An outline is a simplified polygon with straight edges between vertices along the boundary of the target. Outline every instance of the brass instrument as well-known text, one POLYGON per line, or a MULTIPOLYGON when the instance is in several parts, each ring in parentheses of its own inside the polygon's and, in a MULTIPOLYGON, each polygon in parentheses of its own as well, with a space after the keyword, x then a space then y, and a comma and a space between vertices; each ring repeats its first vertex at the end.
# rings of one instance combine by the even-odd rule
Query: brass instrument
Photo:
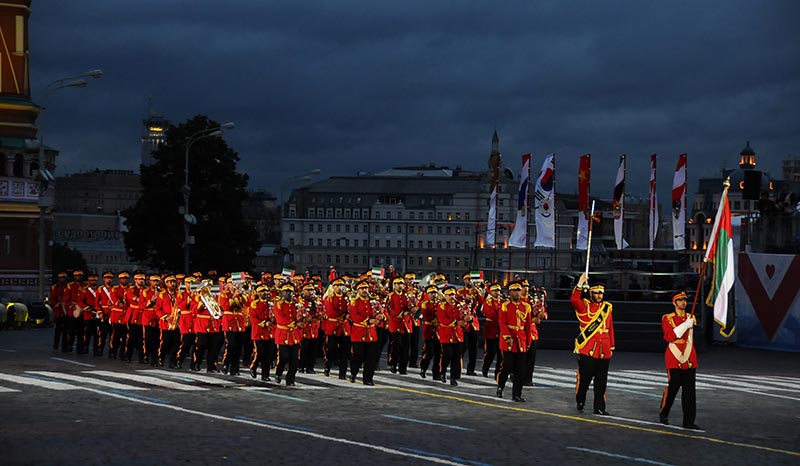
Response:
POLYGON ((199 289, 197 293, 201 301, 208 311, 212 318, 217 319, 221 319, 223 312, 216 298, 213 294, 212 287, 215 287, 207 280, 199 289))
POLYGON ((180 308, 176 305, 177 297, 167 293, 171 303, 171 310, 170 314, 166 315, 165 319, 168 325, 168 330, 172 331, 177 329, 179 320, 180 312, 180 308))

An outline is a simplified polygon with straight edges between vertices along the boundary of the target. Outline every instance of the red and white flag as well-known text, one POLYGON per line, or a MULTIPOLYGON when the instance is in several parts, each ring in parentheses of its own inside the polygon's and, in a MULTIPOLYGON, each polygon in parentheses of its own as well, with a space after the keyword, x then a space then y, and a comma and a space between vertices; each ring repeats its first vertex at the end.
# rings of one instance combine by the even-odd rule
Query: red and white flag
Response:
POLYGON ((613 212, 615 240, 616 245, 619 250, 625 249, 629 246, 623 237, 623 226, 624 208, 625 186, 626 164, 626 157, 624 154, 620 157, 620 161, 613 194, 612 208, 613 212))
POLYGON ((721 327, 720 333, 726 337, 730 336, 734 329, 734 322, 728 319, 728 295, 734 283, 735 272, 734 267, 733 234, 727 187, 723 192, 710 237, 710 242, 707 248, 705 260, 711 263, 713 272, 711 289, 707 297, 706 305, 713 306, 713 315, 715 320, 721 327))
POLYGON ((686 219, 687 171, 687 154, 680 154, 673 180, 672 197, 672 215, 673 237, 673 246, 674 250, 681 250, 686 249, 685 238, 686 229, 685 226, 686 219))
POLYGON ((523 248, 527 247, 528 215, 529 207, 528 196, 529 198, 530 164, 531 154, 526 154, 522 156, 522 168, 518 196, 517 210, 515 224, 512 232, 508 240, 508 245, 511 247, 523 248))
POLYGON ((651 155, 650 166, 649 199, 649 232, 648 236, 649 242, 649 249, 653 250, 658 231, 659 219, 658 204, 656 188, 656 176, 657 154, 651 155))
POLYGON ((536 182, 534 190, 535 205, 536 239, 533 247, 538 247, 555 248, 555 191, 554 187, 555 183, 555 155, 551 154, 546 156, 536 182))
POLYGON ((576 249, 582 250, 586 250, 588 246, 589 222, 593 213, 589 212, 590 208, 589 201, 591 154, 587 154, 580 157, 578 179, 578 225, 576 249))

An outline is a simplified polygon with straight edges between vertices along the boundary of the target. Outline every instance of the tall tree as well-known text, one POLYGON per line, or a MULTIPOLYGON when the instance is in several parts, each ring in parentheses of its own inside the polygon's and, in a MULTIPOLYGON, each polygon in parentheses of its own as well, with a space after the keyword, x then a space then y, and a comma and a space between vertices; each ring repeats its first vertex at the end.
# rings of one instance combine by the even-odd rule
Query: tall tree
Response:
MULTIPOLYGON (((239 157, 219 135, 197 139, 191 146, 189 158, 190 212, 198 222, 190 228, 196 242, 191 246, 190 271, 206 271, 213 268, 222 271, 249 270, 259 244, 256 229, 242 218, 242 205, 247 196, 248 175, 235 172, 239 157)), ((197 115, 183 124, 168 128, 166 141, 154 154, 155 164, 141 167, 142 195, 134 206, 123 213, 128 230, 124 237, 127 252, 133 259, 145 262, 159 270, 183 271, 184 219, 182 213, 186 146, 192 136, 204 130, 211 130, 221 125, 202 115, 197 115)))

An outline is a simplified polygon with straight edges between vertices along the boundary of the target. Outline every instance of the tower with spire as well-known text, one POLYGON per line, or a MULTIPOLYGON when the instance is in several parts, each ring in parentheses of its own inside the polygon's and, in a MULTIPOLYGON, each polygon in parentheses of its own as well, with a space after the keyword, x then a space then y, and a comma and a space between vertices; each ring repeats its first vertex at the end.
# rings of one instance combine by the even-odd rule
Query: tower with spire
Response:
POLYGON ((148 117, 142 120, 143 124, 143 131, 141 141, 141 165, 146 166, 154 163, 153 153, 157 150, 159 146, 165 142, 166 138, 166 131, 170 123, 163 116, 159 114, 149 105, 148 113, 148 117))

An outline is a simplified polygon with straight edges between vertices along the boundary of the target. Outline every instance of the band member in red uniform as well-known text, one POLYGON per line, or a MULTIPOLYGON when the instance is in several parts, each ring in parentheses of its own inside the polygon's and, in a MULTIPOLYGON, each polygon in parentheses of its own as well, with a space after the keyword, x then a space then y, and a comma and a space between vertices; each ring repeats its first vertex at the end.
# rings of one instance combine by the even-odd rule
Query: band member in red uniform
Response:
POLYGON ((165 289, 160 294, 156 308, 156 315, 159 321, 160 337, 158 352, 158 365, 163 366, 168 359, 168 368, 177 368, 177 354, 180 338, 180 333, 178 329, 181 304, 178 297, 177 280, 175 276, 169 275, 164 280, 165 289))
POLYGON ((66 285, 65 298, 66 305, 68 312, 66 336, 67 336, 66 346, 62 347, 62 351, 67 352, 72 352, 74 343, 79 349, 82 344, 83 332, 83 312, 78 303, 78 299, 83 292, 85 286, 83 270, 75 270, 73 273, 73 280, 66 285))
POLYGON ((426 379, 426 373, 430 364, 432 367, 432 375, 435 380, 440 379, 441 349, 441 344, 438 337, 438 321, 436 315, 436 310, 439 304, 439 297, 440 293, 438 289, 435 285, 430 285, 425 289, 426 295, 420 306, 421 310, 423 345, 422 358, 420 366, 420 376, 426 379))
MULTIPOLYGON (((532 316, 530 329, 531 341, 527 352, 526 361, 525 377, 524 378, 526 386, 533 386, 533 375, 535 368, 537 345, 539 338, 539 332, 538 325, 544 320, 548 318, 546 307, 546 291, 542 288, 535 288, 529 299, 529 303, 532 307, 532 316)), ((523 285, 523 294, 527 288, 523 285)))
POLYGON ((349 306, 349 316, 352 323, 351 330, 352 356, 350 364, 350 382, 354 382, 363 362, 364 368, 362 379, 365 385, 374 385, 373 376, 377 367, 380 350, 378 339, 377 325, 383 315, 375 307, 381 305, 370 298, 370 285, 365 281, 361 281, 356 285, 357 297, 351 300, 349 306))
POLYGON ((97 333, 97 344, 94 349, 94 356, 102 356, 105 347, 106 341, 110 337, 112 329, 110 321, 112 308, 114 302, 114 298, 112 292, 113 287, 112 282, 114 278, 114 274, 110 272, 105 272, 102 277, 103 279, 103 284, 99 286, 97 293, 97 307, 99 319, 97 333))
POLYGON ((127 324, 127 337, 125 347, 125 356, 123 360, 130 363, 132 359, 133 352, 136 351, 138 355, 138 360, 140 364, 145 364, 143 342, 143 329, 141 324, 142 304, 140 300, 145 289, 145 273, 134 272, 134 285, 129 287, 126 292, 127 311, 123 319, 127 324))
POLYGON ((497 397, 502 397, 503 391, 509 375, 513 373, 514 377, 512 389, 512 400, 516 402, 526 402, 522 395, 524 380, 526 353, 530 343, 531 305, 521 299, 522 285, 518 282, 512 282, 509 286, 509 300, 503 303, 498 314, 499 338, 499 348, 503 353, 503 360, 498 377, 497 397))
POLYGON ((109 359, 117 359, 118 355, 125 360, 125 351, 124 347, 127 334, 127 323, 125 319, 127 308, 126 296, 129 285, 129 279, 130 275, 128 271, 123 271, 117 274, 118 284, 113 286, 111 290, 111 300, 110 323, 112 327, 111 337, 109 343, 109 359))
POLYGON ((342 380, 346 380, 348 358, 350 353, 349 325, 347 321, 348 305, 348 300, 345 295, 346 286, 341 279, 337 278, 331 283, 331 289, 323 299, 325 318, 322 327, 325 334, 325 364, 324 375, 328 377, 335 361, 338 368, 338 377, 342 380))
POLYGON ((178 300, 180 311, 180 316, 178 325, 180 336, 180 345, 177 356, 177 368, 182 368, 183 363, 188 356, 193 361, 193 351, 196 345, 196 335, 194 331, 194 316, 191 308, 194 294, 192 288, 192 284, 196 282, 193 276, 188 276, 184 278, 184 287, 178 291, 178 300))
POLYGON ((294 297, 294 287, 290 282, 281 287, 281 297, 275 301, 273 310, 275 317, 276 327, 274 331, 274 336, 278 353, 278 360, 276 368, 276 382, 280 384, 284 369, 288 366, 286 377, 286 386, 295 386, 295 377, 298 369, 300 344, 302 339, 302 327, 303 323, 298 321, 297 301, 294 297))
POLYGON ((496 283, 489 286, 489 294, 486 298, 481 309, 485 317, 483 329, 484 331, 484 354, 482 366, 482 376, 487 377, 493 361, 496 359, 494 371, 494 378, 496 381, 498 372, 502 362, 502 352, 499 351, 499 326, 497 321, 499 312, 503 302, 500 297, 501 285, 496 283))
POLYGON ((244 341, 247 336, 245 332, 245 324, 247 308, 247 296, 243 293, 241 288, 236 287, 230 279, 228 279, 225 286, 226 288, 224 292, 221 289, 219 302, 223 310, 222 327, 224 334, 226 345, 225 351, 223 357, 223 373, 229 373, 233 376, 239 375, 239 371, 242 352, 244 341))
POLYGON ((100 321, 97 302, 98 294, 98 275, 93 273, 87 276, 87 286, 83 288, 83 292, 79 295, 77 304, 83 311, 82 337, 79 341, 77 353, 81 354, 88 354, 90 347, 95 353, 99 342, 98 329, 98 325, 100 321))
POLYGON ((148 278, 149 286, 141 291, 140 302, 142 313, 141 321, 143 334, 144 344, 145 361, 152 366, 158 365, 158 349, 160 338, 159 320, 156 314, 156 306, 158 298, 161 292, 161 278, 157 275, 152 275, 148 278))
POLYGON ((438 335, 441 347, 440 380, 446 383, 446 374, 448 366, 451 366, 450 375, 450 384, 456 386, 461 371, 460 356, 461 355, 460 346, 464 342, 463 329, 465 323, 461 318, 461 312, 456 301, 456 289, 450 286, 446 286, 443 292, 445 298, 445 302, 439 304, 436 309, 436 314, 438 322, 438 335))
POLYGON ((417 308, 412 317, 412 327, 409 350, 409 367, 414 368, 418 368, 419 353, 420 347, 420 337, 421 317, 419 306, 423 298, 423 291, 415 282, 416 275, 413 273, 405 273, 403 277, 405 282, 406 293, 408 297, 414 296, 414 300, 417 304, 417 308))
POLYGON ((399 276, 392 281, 393 290, 389 294, 387 298, 388 318, 388 325, 391 338, 392 362, 390 369, 392 373, 396 373, 399 365, 399 373, 404 376, 407 372, 409 355, 409 347, 413 323, 412 325, 413 313, 417 310, 412 308, 407 296, 406 297, 405 283, 404 279, 399 276))
POLYGON ((462 277, 465 286, 458 291, 459 298, 469 303, 469 310, 473 317, 464 327, 464 348, 462 353, 466 352, 468 357, 467 364, 467 375, 476 376, 475 372, 477 357, 477 346, 480 327, 479 321, 476 317, 484 302, 484 290, 471 281, 471 273, 466 273, 462 277))
POLYGON ((275 359, 276 347, 274 338, 275 318, 273 311, 273 305, 270 299, 270 287, 266 284, 261 284, 256 287, 257 297, 251 303, 249 309, 249 315, 251 326, 251 338, 255 345, 255 349, 249 369, 251 377, 257 378, 257 367, 261 366, 261 379, 265 381, 271 380, 269 375, 272 363, 275 359))
MULTIPOLYGON (((194 329, 197 339, 193 362, 191 369, 194 371, 200 371, 202 363, 207 354, 207 373, 218 373, 220 372, 216 365, 219 349, 223 338, 220 328, 220 320, 213 318, 206 305, 200 295, 200 291, 197 292, 191 301, 190 308, 194 317, 194 329)), ((207 281, 201 285, 210 287, 213 282, 207 281)), ((208 300, 213 301, 215 298, 208 292, 208 300)))
POLYGON ((693 342, 693 327, 697 324, 694 315, 687 315, 686 310, 688 298, 685 292, 681 291, 673 295, 672 300, 674 307, 674 312, 663 315, 662 322, 663 338, 669 343, 665 355, 665 363, 668 374, 668 385, 664 391, 659 416, 661 424, 669 424, 668 417, 673 403, 679 390, 683 389, 681 402, 683 414, 683 427, 687 429, 700 429, 695 423, 696 409, 696 369, 698 365, 696 352, 693 342))
POLYGON ((53 309, 54 315, 54 332, 53 349, 57 350, 61 344, 66 350, 68 340, 67 327, 68 313, 69 311, 66 303, 65 296, 67 285, 67 275, 64 271, 57 274, 57 282, 51 286, 49 295, 50 303, 53 309))
POLYGON ((593 410, 595 414, 607 415, 605 393, 606 392, 609 363, 614 351, 614 336, 611 303, 604 301, 604 285, 600 283, 592 285, 589 289, 590 300, 582 298, 583 287, 588 283, 588 276, 585 272, 580 277, 571 297, 571 303, 575 310, 579 325, 580 332, 575 341, 575 351, 578 355, 578 367, 576 389, 577 411, 583 412, 589 384, 594 380, 594 397, 593 410))
POLYGON ((302 339, 300 353, 299 371, 303 373, 314 374, 317 351, 317 346, 320 327, 320 321, 323 311, 321 302, 317 299, 316 288, 312 283, 306 283, 302 288, 299 304, 301 308, 300 316, 305 325, 302 330, 302 339))

